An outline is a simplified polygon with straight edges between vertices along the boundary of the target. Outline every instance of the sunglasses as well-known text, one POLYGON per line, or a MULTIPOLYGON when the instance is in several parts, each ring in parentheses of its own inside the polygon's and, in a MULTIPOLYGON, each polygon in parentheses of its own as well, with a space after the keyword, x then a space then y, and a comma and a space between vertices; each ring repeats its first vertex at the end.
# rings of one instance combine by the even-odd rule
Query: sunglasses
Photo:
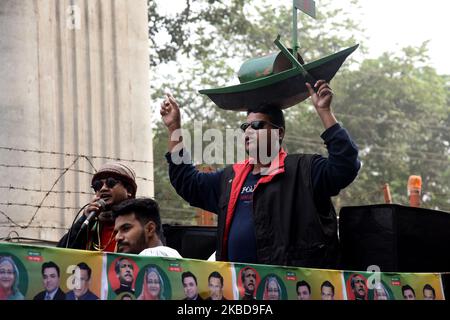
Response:
POLYGON ((268 121, 262 120, 257 120, 249 123, 247 122, 242 123, 240 126, 241 130, 242 130, 245 132, 248 127, 250 127, 255 130, 259 130, 264 128, 266 124, 268 124, 276 128, 280 128, 280 126, 278 126, 268 121))
POLYGON ((120 182, 121 181, 114 178, 110 177, 106 179, 104 179, 94 180, 91 187, 92 187, 95 192, 96 192, 100 191, 104 184, 110 189, 112 189, 116 184, 120 182))

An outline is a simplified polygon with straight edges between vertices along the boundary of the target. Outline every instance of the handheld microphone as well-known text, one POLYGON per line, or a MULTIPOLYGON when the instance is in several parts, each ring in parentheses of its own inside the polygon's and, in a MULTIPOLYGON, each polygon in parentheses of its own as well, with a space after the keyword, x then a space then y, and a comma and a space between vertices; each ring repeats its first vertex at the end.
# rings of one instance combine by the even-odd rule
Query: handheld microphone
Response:
MULTIPOLYGON (((91 211, 86 219, 83 223, 81 228, 88 227, 89 224, 92 219, 97 215, 97 211, 91 211)), ((100 199, 95 203, 100 206, 99 212, 104 210, 106 206, 106 202, 102 199, 100 199)))

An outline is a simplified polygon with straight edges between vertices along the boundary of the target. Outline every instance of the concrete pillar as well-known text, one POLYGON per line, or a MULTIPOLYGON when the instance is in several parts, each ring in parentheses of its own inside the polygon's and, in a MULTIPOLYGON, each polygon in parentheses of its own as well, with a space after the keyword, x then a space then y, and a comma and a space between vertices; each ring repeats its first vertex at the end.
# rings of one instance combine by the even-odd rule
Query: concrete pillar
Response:
POLYGON ((119 158, 135 169, 138 177, 138 196, 153 196, 153 164, 150 102, 149 97, 149 72, 147 0, 1 0, 0 5, 0 63, 1 67, 0 80, 0 220, 0 239, 8 235, 57 241, 70 225, 78 209, 91 200, 90 180, 97 167, 113 158, 119 158))

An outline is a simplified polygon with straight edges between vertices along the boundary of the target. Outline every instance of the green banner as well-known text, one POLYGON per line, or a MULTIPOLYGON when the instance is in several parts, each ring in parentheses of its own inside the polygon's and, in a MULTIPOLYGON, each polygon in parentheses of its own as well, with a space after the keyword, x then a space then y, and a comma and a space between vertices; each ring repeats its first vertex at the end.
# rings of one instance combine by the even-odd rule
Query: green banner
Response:
POLYGON ((444 300, 441 273, 394 273, 341 271, 262 265, 219 262, 209 262, 201 260, 153 257, 125 254, 106 253, 6 243, 0 243, 0 300, 39 300, 54 299, 77 300, 111 300, 128 299, 151 300, 182 300, 196 297, 202 300, 215 299, 232 300, 295 300, 299 299, 322 300, 395 300, 431 298, 437 300, 444 300))
POLYGON ((295 7, 313 18, 316 18, 316 12, 315 1, 313 0, 294 0, 294 5, 295 7))

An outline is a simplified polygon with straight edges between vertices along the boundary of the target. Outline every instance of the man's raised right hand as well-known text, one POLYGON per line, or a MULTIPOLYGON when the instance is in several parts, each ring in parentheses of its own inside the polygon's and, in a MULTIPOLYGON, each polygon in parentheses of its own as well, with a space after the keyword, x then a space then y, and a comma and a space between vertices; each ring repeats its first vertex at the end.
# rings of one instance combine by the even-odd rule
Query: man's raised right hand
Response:
POLYGON ((169 130, 170 133, 176 130, 181 128, 181 120, 179 107, 177 103, 171 94, 167 93, 166 92, 166 96, 164 100, 161 104, 160 111, 161 116, 164 123, 169 130))

